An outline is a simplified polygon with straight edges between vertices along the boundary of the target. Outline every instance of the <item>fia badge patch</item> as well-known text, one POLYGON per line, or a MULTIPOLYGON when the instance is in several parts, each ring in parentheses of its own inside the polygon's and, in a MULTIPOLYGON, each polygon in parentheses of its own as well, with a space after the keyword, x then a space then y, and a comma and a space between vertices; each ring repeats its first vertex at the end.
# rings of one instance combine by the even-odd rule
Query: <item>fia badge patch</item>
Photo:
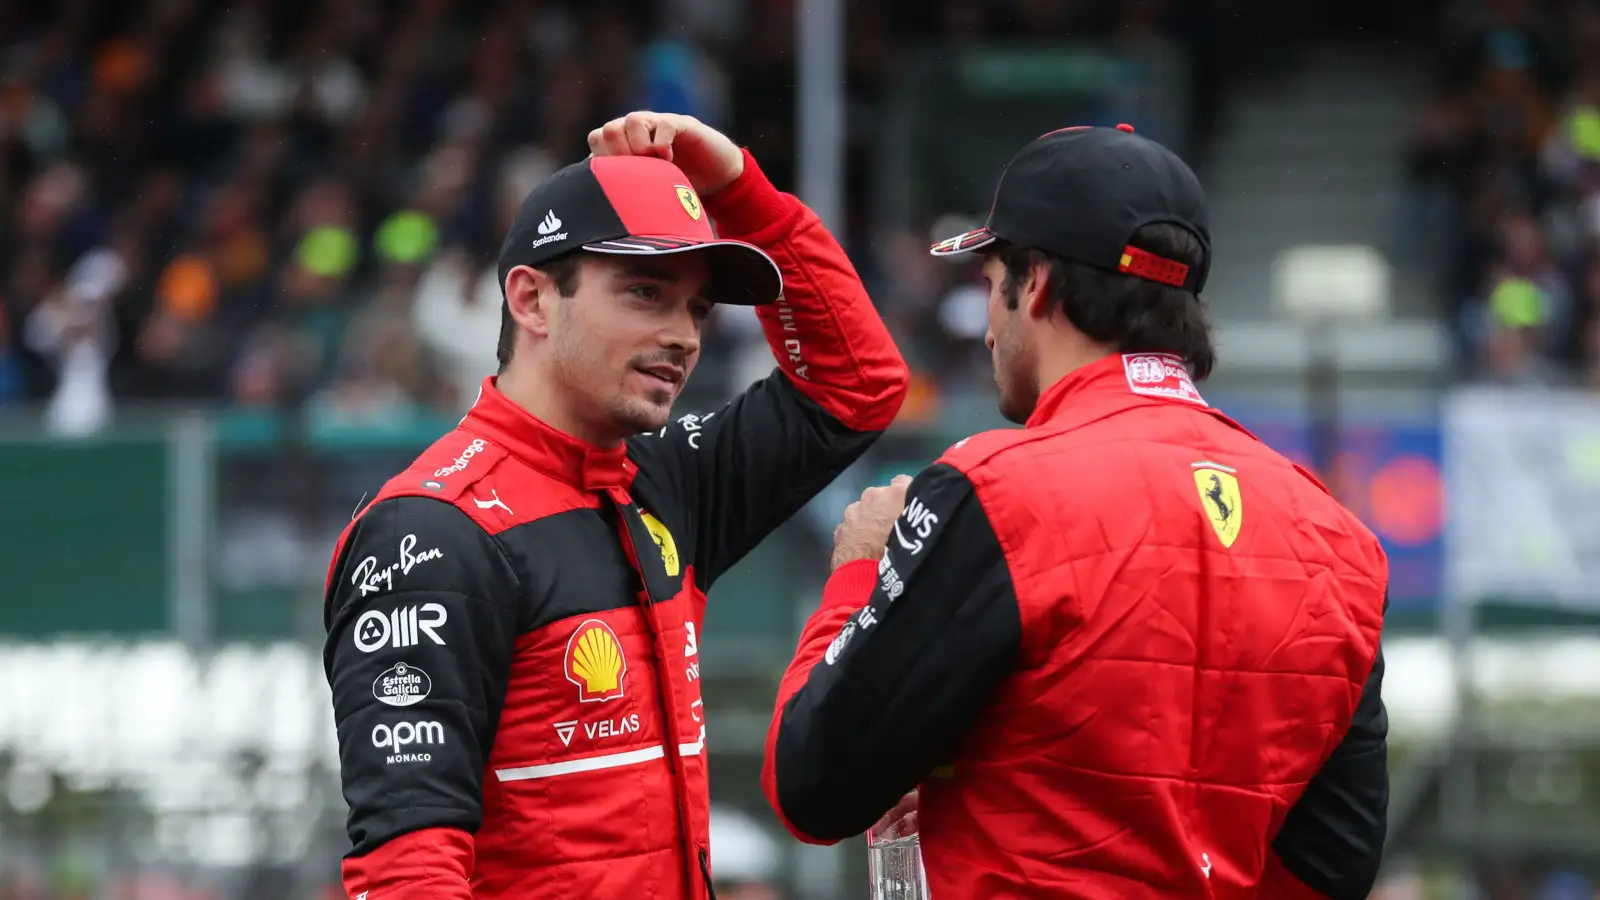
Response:
POLYGON ((675 188, 677 196, 686 213, 696 222, 701 219, 703 212, 699 198, 691 187, 683 185, 676 185, 675 188))
POLYGON ((1230 548, 1238 538, 1242 524, 1242 496, 1235 469, 1208 461, 1192 463, 1194 480, 1202 510, 1225 548, 1230 548))
POLYGON ((1156 353, 1122 354, 1126 379, 1131 392, 1138 394, 1188 402, 1201 406, 1207 405, 1195 386, 1190 375, 1181 358, 1173 354, 1156 353))

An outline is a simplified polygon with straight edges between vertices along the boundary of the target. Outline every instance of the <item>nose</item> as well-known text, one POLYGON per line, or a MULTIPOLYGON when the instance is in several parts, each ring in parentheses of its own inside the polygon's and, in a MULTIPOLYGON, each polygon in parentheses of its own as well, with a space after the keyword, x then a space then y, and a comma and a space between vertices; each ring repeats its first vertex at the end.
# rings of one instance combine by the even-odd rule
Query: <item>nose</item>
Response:
POLYGON ((985 334, 985 344, 987 349, 992 352, 995 346, 995 339, 992 330, 987 330, 985 334))
POLYGON ((700 348, 700 323, 691 310, 684 308, 672 316, 670 321, 663 329, 660 336, 663 346, 688 354, 695 354, 700 348))

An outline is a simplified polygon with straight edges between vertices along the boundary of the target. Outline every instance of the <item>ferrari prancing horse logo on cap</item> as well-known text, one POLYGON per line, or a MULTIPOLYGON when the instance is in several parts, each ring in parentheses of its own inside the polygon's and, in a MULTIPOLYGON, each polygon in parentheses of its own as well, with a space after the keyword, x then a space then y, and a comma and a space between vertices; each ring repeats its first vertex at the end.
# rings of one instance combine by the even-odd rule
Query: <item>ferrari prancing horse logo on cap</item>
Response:
POLYGON ((698 196, 691 187, 684 185, 676 185, 675 188, 678 199, 686 212, 697 223, 702 217, 702 208, 698 196))
POLYGON ((1194 479, 1202 508, 1224 548, 1230 548, 1238 537, 1242 524, 1242 497, 1235 469, 1209 461, 1192 463, 1194 479))

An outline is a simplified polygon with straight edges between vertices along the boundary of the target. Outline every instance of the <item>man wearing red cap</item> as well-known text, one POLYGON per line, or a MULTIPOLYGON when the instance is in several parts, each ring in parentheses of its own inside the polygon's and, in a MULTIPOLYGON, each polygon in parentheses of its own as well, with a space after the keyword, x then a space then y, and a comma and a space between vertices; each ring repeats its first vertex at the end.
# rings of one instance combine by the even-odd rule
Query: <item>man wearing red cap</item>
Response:
POLYGON ((352 849, 344 864, 345 889, 357 900, 463 900, 470 897, 703 898, 710 893, 705 725, 699 685, 699 632, 711 583, 867 449, 896 414, 908 382, 906 367, 846 257, 811 211, 767 182, 753 159, 724 136, 689 117, 636 112, 590 134, 592 157, 558 172, 526 198, 501 249, 499 271, 505 298, 498 376, 487 379, 464 421, 380 492, 341 537, 327 580, 325 662, 333 699, 352 849), (755 304, 778 369, 715 413, 671 416, 672 406, 699 357, 701 327, 714 303, 755 304))
POLYGON ((1121 127, 1058 130, 1024 147, 1003 172, 986 226, 935 244, 933 254, 984 253, 991 347, 1002 413, 1025 428, 976 435, 958 443, 915 479, 869 490, 847 513, 836 537, 833 574, 783 682, 768 742, 764 782, 769 799, 797 837, 825 843, 863 832, 913 788, 930 896, 1154 900, 1158 898, 1365 899, 1375 879, 1384 845, 1388 788, 1380 642, 1388 571, 1378 540, 1313 478, 1208 405, 1196 387, 1217 361, 1200 293, 1211 261, 1204 195, 1192 171, 1168 150, 1121 127))

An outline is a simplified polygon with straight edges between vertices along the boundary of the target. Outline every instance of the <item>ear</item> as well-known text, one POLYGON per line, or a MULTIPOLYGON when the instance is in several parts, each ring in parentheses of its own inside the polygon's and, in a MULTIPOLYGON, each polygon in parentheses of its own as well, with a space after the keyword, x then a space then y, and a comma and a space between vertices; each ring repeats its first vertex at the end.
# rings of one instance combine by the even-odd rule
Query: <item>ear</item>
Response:
POLYGON ((1047 262, 1037 261, 1030 265, 1027 278, 1020 290, 1019 305, 1031 319, 1046 320, 1054 313, 1050 280, 1050 268, 1047 262))
POLYGON ((546 273, 528 266, 517 266, 508 271, 505 287, 506 303, 511 316, 520 329, 538 337, 547 337, 549 333, 551 306, 558 292, 552 279, 546 273))

